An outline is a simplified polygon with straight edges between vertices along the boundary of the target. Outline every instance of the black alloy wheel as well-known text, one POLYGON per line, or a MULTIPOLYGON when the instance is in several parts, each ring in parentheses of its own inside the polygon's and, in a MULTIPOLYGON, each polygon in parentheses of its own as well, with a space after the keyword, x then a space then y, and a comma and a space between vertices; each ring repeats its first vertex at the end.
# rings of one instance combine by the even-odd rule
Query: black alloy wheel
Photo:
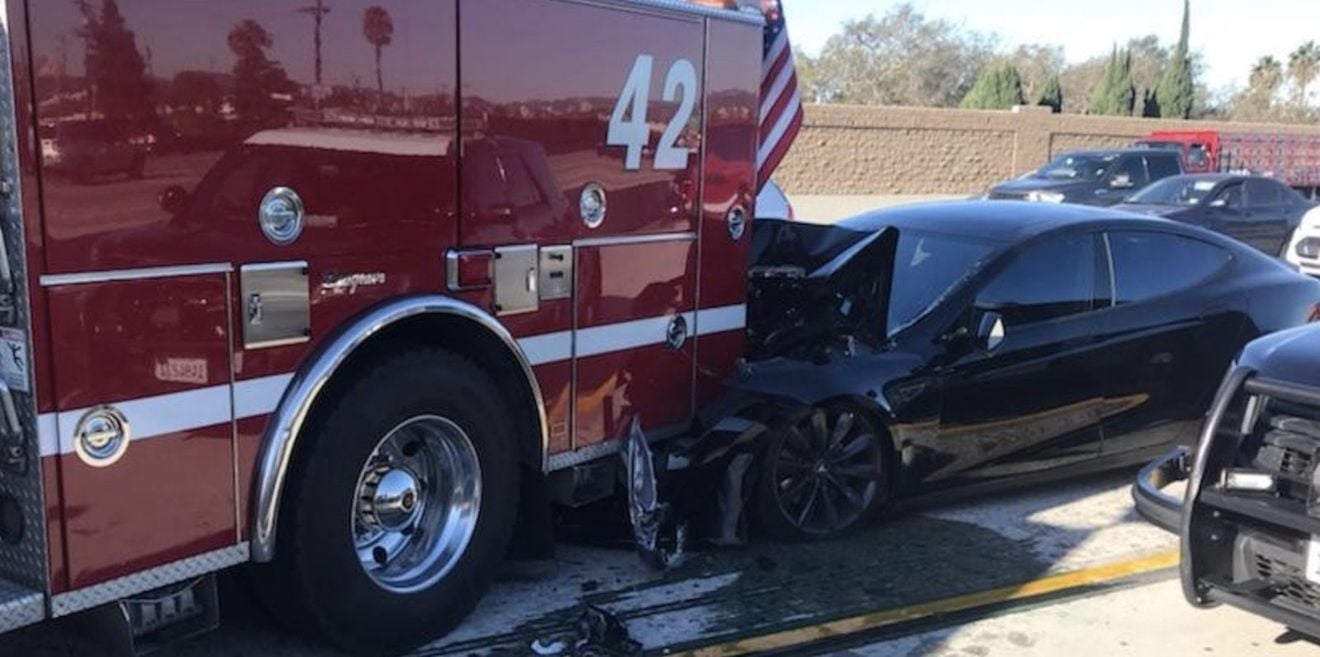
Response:
POLYGON ((888 499, 887 467, 889 451, 882 433, 865 417, 850 408, 814 408, 811 413, 787 425, 772 438, 763 457, 758 485, 757 514, 760 528, 771 535, 792 540, 819 540, 837 537, 863 526, 871 520, 888 499))

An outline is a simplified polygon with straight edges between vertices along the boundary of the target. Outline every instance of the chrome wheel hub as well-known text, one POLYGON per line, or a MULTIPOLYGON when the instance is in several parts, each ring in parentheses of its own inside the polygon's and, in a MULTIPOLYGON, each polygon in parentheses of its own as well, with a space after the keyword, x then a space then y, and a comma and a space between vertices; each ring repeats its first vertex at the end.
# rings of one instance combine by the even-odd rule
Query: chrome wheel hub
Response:
POLYGON ((377 585, 395 593, 408 593, 426 589, 445 576, 462 557, 476 529, 481 493, 481 473, 476 451, 465 431, 447 418, 427 415, 410 418, 386 434, 367 461, 360 475, 351 522, 354 544, 362 568, 377 585))
POLYGON ((410 472, 404 469, 395 469, 387 472, 376 484, 368 508, 364 509, 365 513, 376 520, 382 528, 392 531, 402 531, 414 525, 421 514, 422 506, 419 499, 419 488, 417 478, 410 472))

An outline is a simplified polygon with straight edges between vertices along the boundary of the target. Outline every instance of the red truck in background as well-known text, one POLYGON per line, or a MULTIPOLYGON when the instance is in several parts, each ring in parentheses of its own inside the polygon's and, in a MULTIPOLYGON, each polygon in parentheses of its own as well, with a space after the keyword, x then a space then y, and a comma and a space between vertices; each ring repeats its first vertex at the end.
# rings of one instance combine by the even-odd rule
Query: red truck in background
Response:
POLYGON ((1136 142, 1137 146, 1159 148, 1177 148, 1182 152, 1186 173, 1198 173, 1243 171, 1272 176, 1284 181, 1309 198, 1320 199, 1320 135, 1309 135, 1293 133, 1208 130, 1176 130, 1172 131, 1156 131, 1136 142))

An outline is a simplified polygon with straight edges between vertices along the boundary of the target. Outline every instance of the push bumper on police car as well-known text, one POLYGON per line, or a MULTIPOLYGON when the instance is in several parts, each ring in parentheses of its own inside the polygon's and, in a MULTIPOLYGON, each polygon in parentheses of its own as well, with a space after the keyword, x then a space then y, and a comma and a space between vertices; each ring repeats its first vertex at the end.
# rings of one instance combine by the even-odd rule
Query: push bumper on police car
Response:
POLYGON ((1320 387, 1314 365, 1320 344, 1320 330, 1304 328, 1263 338, 1251 344, 1224 381, 1209 412, 1194 452, 1186 446, 1174 449, 1142 469, 1132 491, 1138 512, 1153 524, 1181 536, 1180 575, 1185 596, 1194 606, 1207 607, 1225 603, 1270 619, 1306 634, 1320 637, 1320 468, 1320 387), (1182 499, 1165 491, 1177 482, 1186 482, 1182 499))

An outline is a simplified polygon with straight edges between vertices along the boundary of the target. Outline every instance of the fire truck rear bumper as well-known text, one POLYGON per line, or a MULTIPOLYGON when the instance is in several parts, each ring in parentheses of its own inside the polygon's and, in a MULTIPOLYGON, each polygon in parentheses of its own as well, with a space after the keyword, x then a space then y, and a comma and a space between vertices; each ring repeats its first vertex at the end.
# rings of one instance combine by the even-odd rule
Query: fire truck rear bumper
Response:
POLYGON ((1171 533, 1179 533, 1181 524, 1183 500, 1163 491, 1174 483, 1187 480, 1190 474, 1191 450, 1186 446, 1179 446, 1144 467, 1139 474, 1132 491, 1136 509, 1141 516, 1154 525, 1171 533))

